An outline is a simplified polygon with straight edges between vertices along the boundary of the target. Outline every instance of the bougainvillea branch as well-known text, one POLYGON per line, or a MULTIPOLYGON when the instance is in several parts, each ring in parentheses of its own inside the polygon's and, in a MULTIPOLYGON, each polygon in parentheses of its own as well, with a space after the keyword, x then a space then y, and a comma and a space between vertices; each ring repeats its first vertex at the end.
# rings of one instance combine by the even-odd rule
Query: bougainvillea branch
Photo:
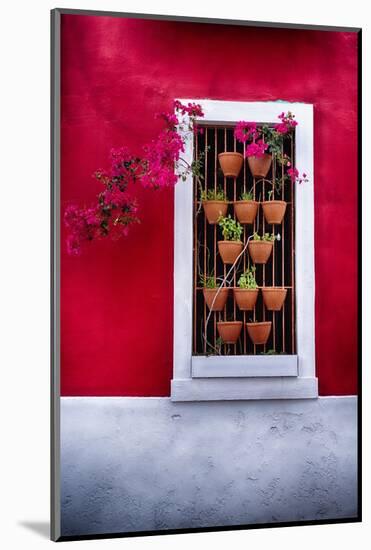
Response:
POLYGON ((143 147, 143 157, 134 157, 126 147, 110 150, 110 167, 108 171, 101 169, 95 172, 94 176, 103 186, 103 190, 99 194, 96 201, 88 207, 79 207, 73 204, 67 207, 64 216, 65 224, 68 230, 67 243, 68 254, 79 255, 84 244, 93 240, 109 236, 116 238, 127 235, 130 226, 140 221, 137 215, 138 206, 134 193, 134 185, 139 182, 144 188, 159 189, 174 186, 179 178, 185 180, 190 173, 200 178, 200 160, 194 161, 191 165, 180 156, 185 150, 185 141, 188 135, 201 130, 197 128, 196 119, 204 116, 201 106, 194 103, 184 105, 178 101, 174 102, 175 113, 160 113, 156 116, 163 121, 164 127, 156 138, 143 147), (178 133, 177 129, 183 132, 178 133))
MULTIPOLYGON (((292 139, 293 133, 298 123, 295 119, 295 115, 292 112, 282 113, 278 115, 279 122, 273 125, 274 126, 265 124, 259 127, 255 122, 251 122, 241 121, 237 123, 234 131, 234 135, 237 140, 246 145, 245 152, 245 157, 255 157, 260 158, 266 153, 274 155, 280 165, 286 169, 284 178, 294 183, 301 183, 309 181, 305 173, 300 176, 299 172, 296 168, 292 166, 292 160, 287 154, 283 152, 285 140, 292 139)), ((272 189, 280 191, 282 183, 281 179, 277 179, 272 182, 272 189)))

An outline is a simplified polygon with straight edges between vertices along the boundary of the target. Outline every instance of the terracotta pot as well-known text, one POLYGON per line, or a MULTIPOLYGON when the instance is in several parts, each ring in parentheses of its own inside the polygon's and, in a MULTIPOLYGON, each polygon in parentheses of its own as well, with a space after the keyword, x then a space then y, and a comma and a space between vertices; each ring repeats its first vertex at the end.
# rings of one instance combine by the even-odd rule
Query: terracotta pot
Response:
POLYGON ((259 289, 250 289, 234 288, 233 291, 235 300, 240 310, 244 311, 249 310, 253 310, 255 306, 258 297, 259 289))
POLYGON ((242 321, 233 321, 229 322, 217 322, 217 326, 218 332, 224 343, 229 344, 235 344, 237 341, 240 335, 242 327, 242 321))
POLYGON ((273 287, 266 287, 262 289, 263 298, 265 306, 268 310, 277 311, 281 310, 287 294, 287 289, 283 288, 273 287))
POLYGON ((207 220, 211 224, 216 224, 220 216, 225 217, 227 212, 228 206, 228 201, 206 200, 208 201, 202 201, 202 203, 207 220))
POLYGON ((234 208, 235 214, 239 222, 243 224, 253 224, 257 214, 259 202, 252 200, 241 200, 234 202, 234 208))
POLYGON ((203 295, 206 303, 209 309, 213 311, 221 311, 223 310, 227 300, 229 292, 229 287, 224 287, 219 289, 217 288, 213 289, 203 288, 203 295), (215 302, 214 300, 215 297, 215 302))
POLYGON ((248 163, 253 177, 258 178, 265 178, 267 175, 270 169, 272 161, 272 155, 266 153, 261 157, 257 157, 253 156, 248 158, 248 163))
POLYGON ((243 243, 240 241, 229 241, 223 240, 225 241, 218 241, 218 247, 223 263, 228 264, 233 264, 240 253, 243 249, 243 243))
POLYGON ((225 152, 219 154, 218 157, 221 168, 225 177, 230 177, 237 178, 239 174, 243 164, 244 158, 242 154, 235 152, 225 152))
POLYGON ((271 254, 273 247, 273 242, 269 241, 257 241, 251 240, 248 245, 248 249, 253 262, 259 264, 266 264, 271 254))
POLYGON ((264 344, 267 342, 271 331, 271 327, 272 323, 270 322, 256 322, 246 323, 248 333, 253 343, 257 345, 264 344))
POLYGON ((283 218, 285 214, 287 204, 285 201, 277 200, 273 200, 269 201, 262 201, 262 205, 264 216, 268 224, 278 224, 282 223, 283 218))

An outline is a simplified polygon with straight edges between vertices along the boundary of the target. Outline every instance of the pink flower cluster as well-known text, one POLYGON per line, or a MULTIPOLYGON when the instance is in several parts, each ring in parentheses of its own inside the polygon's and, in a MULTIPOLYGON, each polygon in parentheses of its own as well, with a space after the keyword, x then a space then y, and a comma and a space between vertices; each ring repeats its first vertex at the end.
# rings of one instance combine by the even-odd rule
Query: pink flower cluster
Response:
POLYGON ((71 205, 66 208, 64 216, 64 221, 66 226, 69 230, 69 234, 66 241, 68 254, 77 255, 80 253, 82 242, 92 240, 98 236, 100 227, 99 208, 97 207, 79 209, 76 205, 71 205))
MULTIPOLYGON (((185 140, 175 129, 176 125, 185 123, 179 116, 188 115, 187 125, 189 132, 197 131, 195 122, 195 118, 204 116, 201 106, 194 103, 183 104, 177 100, 173 105, 178 114, 161 112, 157 117, 164 121, 165 127, 158 136, 143 148, 144 152, 143 158, 134 157, 126 147, 112 149, 110 153, 110 167, 108 171, 102 169, 95 172, 94 177, 103 184, 105 188, 98 196, 97 204, 87 208, 79 208, 73 204, 65 210, 64 220, 69 233, 67 240, 67 250, 69 254, 79 254, 84 243, 91 240, 110 235, 114 238, 127 234, 129 225, 140 222, 136 215, 137 211, 137 203, 130 190, 138 180, 143 187, 156 189, 174 186, 179 178, 174 171, 181 154, 184 150, 185 140)), ((185 167, 185 172, 191 170, 191 165, 185 167)))
POLYGON ((175 166, 175 162, 179 160, 180 153, 184 151, 184 143, 181 137, 175 130, 165 129, 160 133, 158 137, 149 144, 144 147, 145 157, 145 168, 141 178, 141 182, 144 187, 150 187, 156 189, 167 187, 171 187, 175 185, 178 179, 174 170, 175 166))
POLYGON ((286 115, 283 111, 278 117, 281 121, 281 122, 275 125, 275 128, 278 133, 283 134, 287 134, 291 132, 298 124, 297 121, 294 120, 295 116, 290 112, 289 111, 286 115))
POLYGON ((265 144, 262 139, 259 140, 250 144, 246 147, 245 156, 248 157, 254 157, 261 158, 265 153, 269 146, 266 142, 265 144))
POLYGON ((299 171, 294 167, 292 167, 287 170, 287 174, 291 180, 292 183, 298 183, 300 184, 308 181, 307 176, 307 174, 303 173, 301 177, 299 171))
POLYGON ((194 103, 188 103, 187 106, 183 104, 178 100, 174 100, 174 108, 182 115, 188 114, 188 116, 192 118, 199 117, 203 117, 204 115, 201 105, 194 103))
POLYGON ((239 121, 236 125, 234 132, 235 138, 242 143, 246 143, 247 141, 252 140, 258 137, 257 124, 254 122, 239 121))

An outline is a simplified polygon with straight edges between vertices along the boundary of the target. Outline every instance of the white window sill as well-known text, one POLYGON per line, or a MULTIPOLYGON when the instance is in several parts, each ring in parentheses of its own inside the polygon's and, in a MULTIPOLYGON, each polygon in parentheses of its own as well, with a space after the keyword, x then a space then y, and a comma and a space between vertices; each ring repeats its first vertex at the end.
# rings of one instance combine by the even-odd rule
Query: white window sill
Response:
POLYGON ((279 376, 298 377, 298 355, 261 355, 219 356, 209 356, 192 356, 192 378, 258 377, 275 377, 279 376))
POLYGON ((312 399, 318 397, 318 378, 289 377, 259 378, 223 378, 222 384, 220 379, 203 378, 195 379, 173 379, 171 383, 171 400, 175 402, 188 401, 242 400, 283 399, 312 399))

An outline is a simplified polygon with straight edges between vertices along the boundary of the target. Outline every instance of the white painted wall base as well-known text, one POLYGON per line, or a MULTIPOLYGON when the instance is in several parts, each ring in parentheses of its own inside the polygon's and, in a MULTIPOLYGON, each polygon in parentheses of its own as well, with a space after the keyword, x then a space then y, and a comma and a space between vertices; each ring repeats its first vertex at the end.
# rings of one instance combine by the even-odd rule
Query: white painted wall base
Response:
POLYGON ((175 403, 166 398, 72 398, 61 398, 61 453, 62 535, 72 535, 182 528, 355 517, 357 513, 357 463, 356 448, 357 426, 357 402, 355 397, 321 398, 314 400, 244 401, 175 403))

